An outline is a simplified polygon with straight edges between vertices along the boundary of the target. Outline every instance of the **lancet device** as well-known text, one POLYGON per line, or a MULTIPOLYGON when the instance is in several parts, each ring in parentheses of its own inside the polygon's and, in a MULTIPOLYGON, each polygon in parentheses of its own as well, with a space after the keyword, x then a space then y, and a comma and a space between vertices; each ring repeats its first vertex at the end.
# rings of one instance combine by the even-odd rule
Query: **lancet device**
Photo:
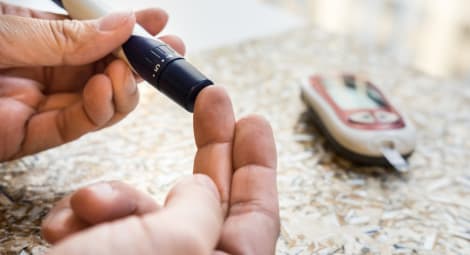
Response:
MULTIPOLYGON (((197 95, 205 87, 214 83, 188 62, 167 44, 155 38, 143 29, 140 25, 136 24, 131 37, 122 46, 115 54, 117 56, 127 62, 132 69, 136 73, 153 86, 190 112, 192 112, 197 95)), ((51 0, 68 12, 69 16, 75 19, 95 19, 109 14, 113 9, 106 5, 104 0, 51 0)))
POLYGON ((367 80, 355 75, 343 74, 345 75, 313 75, 301 82, 302 98, 307 105, 312 109, 315 123, 325 136, 334 150, 343 157, 355 162, 370 165, 390 165, 400 172, 407 172, 409 163, 404 159, 411 155, 414 150, 416 141, 415 129, 410 122, 396 110, 377 87, 367 80))

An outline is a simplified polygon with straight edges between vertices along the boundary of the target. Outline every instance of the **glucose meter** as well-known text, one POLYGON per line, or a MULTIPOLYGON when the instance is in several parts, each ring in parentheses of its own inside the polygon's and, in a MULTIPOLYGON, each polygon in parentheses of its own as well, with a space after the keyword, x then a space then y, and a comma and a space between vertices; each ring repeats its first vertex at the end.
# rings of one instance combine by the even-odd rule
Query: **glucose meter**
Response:
MULTIPOLYGON (((196 98, 199 92, 205 87, 214 84, 181 56, 173 50, 170 46, 155 38, 143 29, 140 25, 136 24, 131 37, 115 54, 128 63, 135 73, 139 75, 150 84, 165 94, 188 111, 192 112, 196 98)), ((51 0, 67 11, 70 17, 77 19, 95 19, 109 14, 113 9, 109 6, 105 4, 105 0, 51 0)))
POLYGON ((416 142, 415 129, 390 103, 379 89, 369 81, 354 75, 340 75, 322 76, 316 75, 312 76, 301 82, 302 99, 312 110, 315 124, 325 136, 332 147, 339 155, 356 163, 378 165, 391 165, 399 171, 407 171, 409 165, 405 159, 412 154, 416 142))

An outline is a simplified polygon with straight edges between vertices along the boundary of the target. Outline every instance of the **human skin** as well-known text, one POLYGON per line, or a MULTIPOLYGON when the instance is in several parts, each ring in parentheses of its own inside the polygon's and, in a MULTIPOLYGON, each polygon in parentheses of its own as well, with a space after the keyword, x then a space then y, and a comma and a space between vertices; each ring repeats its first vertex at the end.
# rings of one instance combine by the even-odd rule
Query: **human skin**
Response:
MULTIPOLYGON (((122 119, 137 106, 139 95, 137 85, 139 78, 135 77, 125 62, 109 54, 128 39, 136 22, 140 23, 150 34, 155 35, 161 31, 169 18, 162 9, 147 9, 133 13, 115 13, 99 20, 83 21, 69 20, 63 16, 42 12, 0 3, 0 114, 2 121, 0 125, 0 162, 10 160, 42 151, 74 140, 89 132, 96 131, 114 124, 122 119)), ((166 36, 159 38, 184 55, 185 47, 181 40, 174 36, 166 36)))
MULTIPOLYGON (((229 97, 222 88, 215 86, 203 89, 196 102, 194 120, 195 141, 198 148, 194 164, 194 176, 185 179, 171 190, 164 206, 160 206, 149 196, 121 182, 103 183, 79 190, 60 201, 45 220, 42 229, 45 239, 54 244, 49 254, 155 254, 156 249, 160 254, 273 254, 279 230, 279 220, 276 183, 276 152, 271 128, 265 120, 257 116, 249 116, 236 122, 229 97)), ((0 161, 10 160, 58 146, 76 139, 85 134, 113 125, 134 109, 138 102, 138 80, 123 61, 109 54, 128 38, 136 21, 153 35, 162 30, 167 21, 167 14, 159 9, 148 9, 134 13, 117 13, 100 20, 90 21, 70 21, 65 17, 0 3, 0 115, 2 119, 0 126, 0 161)), ((181 54, 184 54, 184 44, 175 36, 160 37, 181 54)))
POLYGON ((263 255, 274 254, 280 226, 279 219, 278 197, 276 185, 276 151, 273 135, 269 123, 259 116, 251 116, 235 121, 230 99, 222 88, 213 86, 203 90, 197 98, 194 115, 194 129, 196 144, 198 148, 194 162, 194 175, 178 183, 169 193, 163 206, 158 205, 151 197, 121 182, 100 183, 81 189, 59 201, 43 222, 42 231, 44 238, 55 245, 49 254, 102 254, 106 255, 143 254, 207 254, 220 255, 224 254, 263 255))

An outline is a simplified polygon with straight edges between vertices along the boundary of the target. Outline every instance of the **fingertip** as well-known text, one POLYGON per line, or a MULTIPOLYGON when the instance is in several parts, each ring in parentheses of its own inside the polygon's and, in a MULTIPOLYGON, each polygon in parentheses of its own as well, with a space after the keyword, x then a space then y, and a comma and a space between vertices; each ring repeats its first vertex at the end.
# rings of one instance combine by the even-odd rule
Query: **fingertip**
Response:
POLYGON ((267 120, 263 117, 258 115, 250 115, 241 119, 236 123, 235 132, 233 161, 235 169, 251 164, 258 165, 274 169, 277 167, 277 154, 273 131, 271 126, 267 120))
POLYGON ((70 208, 64 208, 60 210, 52 213, 42 222, 41 229, 41 236, 49 243, 54 244, 68 236, 74 233, 84 229, 89 225, 79 219, 70 208))
POLYGON ((179 37, 175 35, 166 35, 158 38, 163 41, 169 45, 181 55, 184 56, 186 52, 186 47, 184 41, 179 37))
POLYGON ((241 118, 238 122, 238 123, 240 126, 247 125, 254 125, 254 126, 258 125, 263 126, 260 128, 264 129, 267 129, 272 130, 271 126, 268 120, 263 116, 255 114, 251 114, 241 118))
POLYGON ((111 81, 106 75, 102 74, 97 74, 92 77, 87 83, 84 89, 83 94, 83 101, 84 107, 91 121, 98 127, 105 125, 112 117, 114 113, 112 98, 113 98, 113 93, 111 81))
POLYGON ((168 13, 164 10, 160 8, 150 8, 142 10, 136 12, 137 23, 138 23, 150 33, 150 34, 155 35, 159 33, 164 28, 168 21, 168 13))
POLYGON ((127 64, 122 60, 116 59, 107 66, 105 73, 110 79, 112 83, 113 93, 113 98, 114 106, 117 112, 126 115, 136 108, 139 100, 139 96, 137 83, 135 78, 132 72, 127 64))
POLYGON ((197 146, 200 147, 212 143, 225 143, 223 142, 231 143, 233 138, 235 123, 235 118, 231 101, 227 93, 223 87, 217 86, 209 86, 202 90, 199 94, 196 100, 193 118, 194 118, 194 133, 197 146))
POLYGON ((272 137, 274 136, 272 127, 268 120, 264 117, 265 116, 255 114, 251 114, 246 116, 239 119, 236 125, 236 128, 241 129, 246 129, 258 131, 263 133, 268 137, 272 137))
POLYGON ((83 220, 91 224, 95 224, 101 221, 108 216, 108 212, 103 211, 103 203, 108 204, 110 199, 109 196, 113 196, 113 192, 111 187, 105 183, 98 183, 88 187, 82 188, 75 192, 72 196, 70 202, 71 207, 76 214, 83 220))
POLYGON ((128 215, 135 211, 136 206, 135 201, 128 199, 121 199, 110 183, 102 182, 104 183, 98 183, 79 190, 73 194, 70 201, 71 207, 77 216, 84 221, 91 224, 96 224, 116 219, 124 215, 128 215))
POLYGON ((197 98, 195 105, 195 111, 199 109, 200 110, 206 109, 205 108, 205 107, 218 105, 226 105, 229 101, 231 106, 231 102, 227 92, 224 87, 220 86, 208 86, 200 92, 197 98))

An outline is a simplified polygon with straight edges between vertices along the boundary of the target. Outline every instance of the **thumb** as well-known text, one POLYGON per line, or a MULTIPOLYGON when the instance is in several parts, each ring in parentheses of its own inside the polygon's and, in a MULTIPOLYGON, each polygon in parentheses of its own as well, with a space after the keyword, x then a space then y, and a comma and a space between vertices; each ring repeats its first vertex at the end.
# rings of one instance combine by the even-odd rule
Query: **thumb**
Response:
POLYGON ((49 20, 37 19, 6 15, 0 16, 0 67, 46 66, 67 65, 78 65, 93 62, 105 56, 121 45, 130 37, 135 21, 135 15, 131 12, 125 12, 123 13, 116 13, 109 15, 97 20, 80 21, 76 20, 49 20))
POLYGON ((177 184, 170 192, 167 198, 165 206, 156 212, 147 214, 142 217, 129 217, 116 221, 99 225, 66 238, 51 249, 49 255, 58 255, 63 254, 74 255, 85 254, 118 255, 138 254, 143 255, 157 254, 162 255, 184 255, 188 254, 199 255, 207 255, 212 253, 218 242, 223 225, 224 217, 217 188, 208 176, 201 175, 195 175, 185 179, 177 184))

